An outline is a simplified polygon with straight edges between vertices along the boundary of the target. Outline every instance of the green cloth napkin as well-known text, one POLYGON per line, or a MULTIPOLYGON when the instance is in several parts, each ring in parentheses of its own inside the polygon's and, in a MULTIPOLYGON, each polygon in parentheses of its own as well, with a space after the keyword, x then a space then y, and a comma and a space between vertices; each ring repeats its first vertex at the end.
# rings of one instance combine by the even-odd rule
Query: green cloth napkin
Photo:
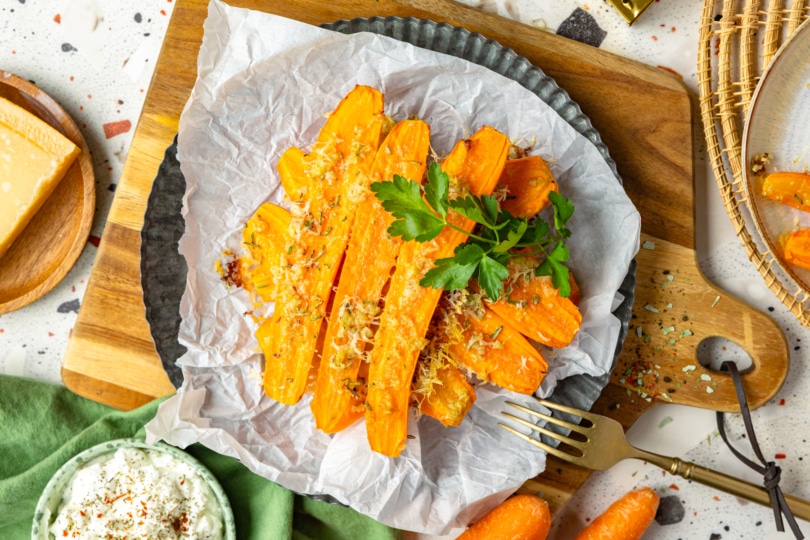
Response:
MULTIPOLYGON (((113 439, 145 436, 144 424, 154 417, 158 404, 157 400, 133 411, 122 412, 76 395, 64 387, 0 374, 0 538, 11 540, 30 538, 35 506, 44 487, 58 468, 76 454, 94 445, 113 439)), ((218 479, 228 496, 234 512, 238 538, 252 539, 335 540, 391 540, 400 538, 399 533, 349 508, 316 501, 298 495, 251 472, 234 458, 222 456, 198 444, 185 449, 204 464, 218 479)))

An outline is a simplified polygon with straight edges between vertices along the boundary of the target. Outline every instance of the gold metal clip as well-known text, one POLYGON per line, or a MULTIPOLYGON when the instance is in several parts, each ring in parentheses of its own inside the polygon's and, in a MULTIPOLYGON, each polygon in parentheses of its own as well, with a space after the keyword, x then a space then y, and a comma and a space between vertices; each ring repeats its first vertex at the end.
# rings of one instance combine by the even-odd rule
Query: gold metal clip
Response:
POLYGON ((630 26, 651 4, 653 4, 655 0, 608 0, 608 3, 612 5, 622 16, 630 26))

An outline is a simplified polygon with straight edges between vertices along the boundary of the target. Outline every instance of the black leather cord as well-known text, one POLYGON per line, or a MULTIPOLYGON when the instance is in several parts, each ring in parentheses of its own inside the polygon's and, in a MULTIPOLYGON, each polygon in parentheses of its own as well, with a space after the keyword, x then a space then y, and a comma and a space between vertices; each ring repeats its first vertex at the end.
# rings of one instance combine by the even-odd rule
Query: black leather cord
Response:
POLYGON ((777 531, 784 532, 784 526, 782 516, 784 516, 797 540, 803 540, 804 537, 790 509, 779 486, 781 470, 773 461, 766 461, 760 449, 755 434, 748 404, 744 391, 740 374, 734 362, 725 361, 721 366, 728 370, 733 381, 747 435, 753 450, 760 463, 755 462, 743 455, 731 445, 726 435, 722 412, 717 411, 717 422, 720 435, 733 454, 742 462, 764 476, 764 486, 768 492, 775 519, 777 531))

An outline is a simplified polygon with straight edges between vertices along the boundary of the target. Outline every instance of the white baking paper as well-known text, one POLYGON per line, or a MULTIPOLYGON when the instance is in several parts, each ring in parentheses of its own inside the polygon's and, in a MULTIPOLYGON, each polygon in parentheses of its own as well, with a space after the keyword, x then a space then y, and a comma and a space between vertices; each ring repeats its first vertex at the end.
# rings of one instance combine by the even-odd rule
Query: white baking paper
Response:
POLYGON ((455 534, 545 468, 544 454, 497 427, 506 398, 525 403, 528 398, 481 384, 476 404, 459 428, 445 429, 430 418, 412 419, 408 430, 413 436, 400 458, 393 459, 370 452, 362 421, 332 437, 315 429, 307 396, 295 407, 278 404, 264 395, 260 375, 264 362, 253 334, 256 325, 243 314, 253 308, 243 290, 227 288, 214 268, 226 248, 241 252, 241 229, 262 201, 284 202, 275 167, 280 154, 291 145, 308 149, 324 122, 324 116, 357 84, 371 85, 385 93, 386 113, 400 119, 415 115, 431 123, 432 146, 441 156, 458 140, 488 123, 516 140, 537 141, 532 152, 547 158, 563 192, 577 207, 571 222, 571 266, 582 291, 583 326, 573 344, 562 351, 544 351, 552 366, 540 392, 546 396, 560 378, 580 373, 604 374, 611 366, 620 324, 611 314, 618 288, 638 247, 640 217, 599 152, 536 96, 519 85, 478 65, 372 34, 343 35, 260 12, 233 8, 215 0, 210 5, 198 62, 198 78, 180 121, 178 155, 187 184, 183 213, 187 227, 179 246, 188 263, 187 285, 181 304, 180 340, 189 350, 180 360, 185 380, 177 395, 164 402, 147 430, 150 443, 160 439, 182 447, 198 441, 218 452, 238 458, 253 471, 298 493, 328 496, 392 527, 435 534, 455 534))

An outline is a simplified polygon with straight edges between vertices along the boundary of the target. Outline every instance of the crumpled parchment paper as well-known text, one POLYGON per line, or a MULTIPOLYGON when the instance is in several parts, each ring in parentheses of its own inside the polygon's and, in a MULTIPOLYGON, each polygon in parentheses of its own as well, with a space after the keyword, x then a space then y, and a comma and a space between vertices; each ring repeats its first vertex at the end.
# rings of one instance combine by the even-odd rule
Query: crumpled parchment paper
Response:
POLYGON ((531 92, 494 72, 466 61, 368 33, 347 36, 264 13, 234 8, 215 0, 210 5, 198 62, 198 78, 180 121, 178 155, 187 184, 183 213, 187 227, 179 246, 188 263, 187 283, 180 310, 182 317, 179 339, 189 350, 180 360, 185 380, 177 395, 166 401, 147 427, 147 441, 163 440, 181 447, 197 442, 238 459, 255 472, 298 493, 328 496, 393 527, 435 534, 454 534, 545 468, 545 454, 497 427, 506 399, 527 403, 527 398, 486 385, 478 386, 478 401, 461 426, 448 430, 430 418, 410 419, 408 448, 396 460, 369 451, 363 421, 332 437, 315 429, 307 396, 295 407, 280 405, 265 396, 261 385, 262 357, 254 337, 255 323, 243 314, 253 308, 245 291, 227 287, 214 268, 226 248, 241 253, 241 229, 257 207, 267 200, 283 205, 283 193, 274 167, 280 155, 290 145, 308 149, 324 122, 324 117, 356 83, 374 86, 385 94, 386 113, 400 119, 415 115, 431 123, 433 149, 445 155, 455 142, 486 123, 525 143, 536 141, 532 152, 547 158, 564 194, 577 206, 571 222, 571 267, 582 290, 583 325, 575 341, 563 351, 544 351, 551 370, 539 393, 549 395, 558 379, 579 373, 604 374, 611 366, 620 324, 611 314, 619 286, 638 247, 640 217, 596 148, 531 92))

